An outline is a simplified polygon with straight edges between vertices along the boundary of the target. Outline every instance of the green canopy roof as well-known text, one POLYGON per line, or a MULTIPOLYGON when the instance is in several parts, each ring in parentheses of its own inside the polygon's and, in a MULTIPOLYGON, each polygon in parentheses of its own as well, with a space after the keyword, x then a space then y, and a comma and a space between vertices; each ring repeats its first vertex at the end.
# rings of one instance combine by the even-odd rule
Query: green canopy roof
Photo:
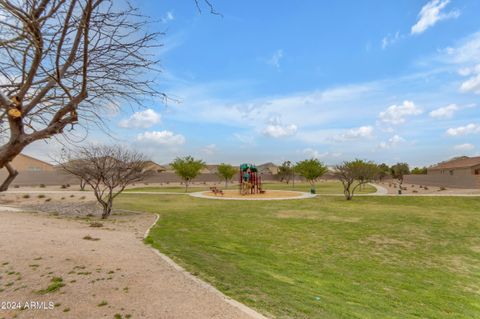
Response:
POLYGON ((240 165, 240 170, 243 172, 247 171, 249 168, 252 172, 256 172, 258 171, 256 166, 252 164, 246 163, 240 165))

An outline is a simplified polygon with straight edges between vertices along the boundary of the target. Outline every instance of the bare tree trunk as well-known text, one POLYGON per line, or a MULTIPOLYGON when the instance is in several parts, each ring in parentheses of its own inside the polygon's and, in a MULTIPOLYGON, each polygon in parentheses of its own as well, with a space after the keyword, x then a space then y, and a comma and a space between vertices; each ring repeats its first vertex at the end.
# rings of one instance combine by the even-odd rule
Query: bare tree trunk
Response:
POLYGON ((84 179, 80 179, 80 190, 83 191, 85 190, 86 182, 84 179))
POLYGON ((185 193, 189 192, 188 191, 188 186, 189 182, 187 179, 185 182, 185 193))
POLYGON ((5 164, 5 168, 6 168, 9 174, 7 178, 5 180, 0 187, 0 192, 6 191, 11 183, 15 178, 18 174, 18 170, 17 172, 11 165, 9 161, 8 163, 5 164))
POLYGON ((350 200, 352 199, 352 195, 349 189, 345 189, 344 191, 344 195, 346 199, 346 200, 350 200))
POLYGON ((228 188, 228 179, 225 179, 225 188, 228 188))

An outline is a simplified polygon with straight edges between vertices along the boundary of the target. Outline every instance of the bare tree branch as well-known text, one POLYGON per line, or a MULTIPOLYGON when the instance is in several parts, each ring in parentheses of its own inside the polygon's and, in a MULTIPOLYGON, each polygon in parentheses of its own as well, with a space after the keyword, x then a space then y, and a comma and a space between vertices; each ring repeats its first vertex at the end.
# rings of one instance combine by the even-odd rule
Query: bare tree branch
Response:
POLYGON ((71 132, 80 123, 92 123, 98 126, 103 126, 108 108, 118 108, 122 105, 142 105, 146 98, 165 97, 154 85, 154 73, 158 72, 158 61, 153 54, 160 45, 157 41, 161 33, 146 31, 149 20, 126 2, 107 0, 44 0, 28 1, 0 0, 0 11, 2 15, 0 22, 0 168, 4 167, 28 145, 36 141, 62 135, 68 135, 67 126, 71 132))
POLYGON ((85 183, 93 189, 96 198, 103 208, 102 218, 107 218, 110 214, 112 209, 113 201, 128 185, 143 180, 146 176, 146 161, 144 155, 140 153, 128 150, 118 145, 112 146, 92 146, 82 147, 75 151, 64 154, 62 160, 59 164, 65 171, 79 178, 81 183, 85 183))

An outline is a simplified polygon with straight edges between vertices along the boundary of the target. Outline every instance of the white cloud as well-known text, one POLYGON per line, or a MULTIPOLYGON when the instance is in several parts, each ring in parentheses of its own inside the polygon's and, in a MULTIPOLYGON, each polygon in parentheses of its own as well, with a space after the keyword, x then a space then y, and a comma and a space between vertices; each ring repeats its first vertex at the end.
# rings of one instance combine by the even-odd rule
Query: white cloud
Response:
POLYGON ((380 112, 379 117, 382 122, 391 124, 396 125, 401 124, 405 122, 407 116, 413 116, 418 115, 422 113, 421 109, 415 106, 415 104, 411 101, 405 101, 400 105, 393 105, 388 107, 386 111, 380 112))
POLYGON ((465 126, 461 126, 456 128, 449 128, 446 132, 448 135, 453 136, 460 136, 464 135, 480 133, 480 125, 471 123, 465 126))
POLYGON ((201 149, 202 152, 208 155, 213 155, 217 150, 217 146, 214 144, 210 144, 208 145, 207 145, 201 149))
POLYGON ((389 149, 394 147, 404 142, 406 140, 398 135, 394 135, 385 142, 381 142, 379 145, 379 148, 384 149, 389 149))
POLYGON ((456 47, 449 47, 443 50, 440 57, 441 61, 452 64, 457 64, 461 66, 458 70, 458 74, 463 77, 467 77, 467 79, 463 81, 459 89, 464 93, 471 93, 480 94, 480 31, 467 37, 461 41, 461 44, 456 47))
POLYGON ((441 107, 430 112, 429 115, 434 118, 449 118, 453 117, 454 113, 460 108, 455 104, 451 104, 444 107, 441 107))
POLYGON ((168 146, 172 146, 181 145, 185 143, 185 137, 179 134, 175 134, 170 131, 165 130, 163 131, 149 131, 142 133, 137 136, 137 141, 168 146))
POLYGON ((402 37, 399 32, 397 32, 393 35, 389 34, 382 39, 381 47, 385 50, 387 47, 396 43, 402 37))
POLYGON ((340 142, 350 140, 355 140, 365 138, 371 138, 373 135, 373 130, 374 130, 372 126, 361 126, 361 127, 348 130, 346 133, 341 134, 334 137, 334 140, 340 142))
POLYGON ((148 109, 140 112, 135 112, 130 118, 119 121, 119 126, 123 128, 148 128, 154 125, 159 123, 161 119, 161 115, 157 113, 152 109, 148 109))
POLYGON ((469 36, 462 40, 458 46, 454 47, 449 47, 441 51, 444 55, 443 60, 448 63, 461 64, 468 64, 466 71, 471 71, 472 64, 479 63, 480 61, 480 31, 469 36))
POLYGON ((173 21, 175 18, 174 13, 173 15, 173 11, 167 11, 163 17, 161 19, 162 22, 165 23, 170 22, 168 21, 173 21))
POLYGON ((472 92, 470 93, 480 94, 480 72, 476 75, 471 77, 462 83, 460 87, 460 91, 466 93, 472 92))
POLYGON ((463 76, 467 76, 471 75, 478 74, 480 73, 480 64, 479 64, 472 67, 465 67, 458 70, 459 75, 463 76))
POLYGON ((287 125, 282 125, 278 123, 274 124, 270 124, 264 129, 263 133, 268 136, 275 138, 279 138, 286 137, 294 135, 297 131, 297 126, 293 124, 287 125))
POLYGON ((427 4, 423 6, 419 14, 419 18, 415 25, 412 26, 411 30, 411 34, 421 34, 429 28, 433 26, 440 21, 459 17, 461 11, 455 10, 451 11, 447 13, 443 13, 442 10, 449 4, 450 0, 430 0, 427 4))
POLYGON ((273 66, 278 69, 280 68, 280 61, 283 57, 283 51, 282 49, 278 49, 272 56, 267 62, 268 64, 273 66))
POLYGON ((338 152, 333 153, 329 152, 325 152, 321 153, 318 151, 311 148, 305 148, 302 153, 309 158, 313 158, 318 159, 329 157, 336 158, 340 157, 342 154, 338 152))
POLYGON ((475 147, 475 146, 469 143, 465 143, 463 144, 455 145, 454 148, 455 150, 460 151, 469 151, 474 149, 475 147))
POLYGON ((255 145, 255 137, 251 134, 238 133, 234 133, 233 136, 233 137, 241 143, 248 146, 252 146, 255 145))

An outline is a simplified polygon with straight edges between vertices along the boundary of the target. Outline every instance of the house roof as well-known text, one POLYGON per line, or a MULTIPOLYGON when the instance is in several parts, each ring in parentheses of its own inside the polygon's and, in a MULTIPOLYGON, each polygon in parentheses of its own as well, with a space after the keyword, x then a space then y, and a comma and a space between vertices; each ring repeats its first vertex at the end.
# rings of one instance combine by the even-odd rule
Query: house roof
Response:
POLYGON ((12 164, 16 169, 20 171, 24 170, 27 166, 34 165, 35 162, 35 164, 43 166, 44 168, 48 170, 53 170, 55 166, 51 164, 42 160, 20 153, 22 154, 18 154, 12 161, 12 164))
POLYGON ((480 156, 476 157, 469 157, 465 156, 463 157, 456 158, 443 162, 442 162, 429 168, 431 170, 441 170, 445 169, 464 168, 469 168, 475 166, 480 165, 480 156))
POLYGON ((147 160, 149 161, 145 161, 145 168, 146 170, 159 171, 165 171, 167 170, 164 166, 160 165, 159 164, 154 162, 155 161, 147 160))
POLYGON ((274 174, 278 173, 278 166, 271 162, 269 162, 262 164, 257 166, 257 167, 259 171, 269 173, 274 174))

